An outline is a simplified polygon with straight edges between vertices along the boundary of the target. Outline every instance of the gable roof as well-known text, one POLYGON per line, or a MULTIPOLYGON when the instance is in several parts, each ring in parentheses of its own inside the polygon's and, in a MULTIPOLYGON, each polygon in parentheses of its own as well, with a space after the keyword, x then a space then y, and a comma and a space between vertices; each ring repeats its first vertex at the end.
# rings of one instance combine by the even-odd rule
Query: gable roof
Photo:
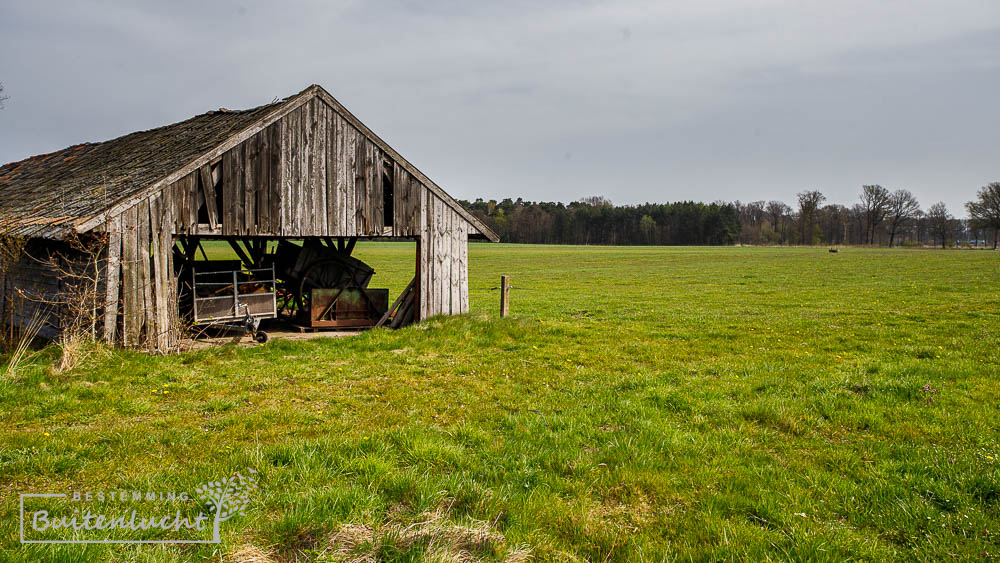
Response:
POLYGON ((61 238, 70 232, 85 232, 100 226, 108 215, 115 215, 219 156, 311 99, 320 98, 383 150, 385 154, 407 170, 486 237, 494 241, 500 240, 494 232, 370 130, 320 86, 312 85, 296 95, 278 102, 242 111, 221 110, 209 112, 175 124, 129 134, 109 141, 76 145, 51 153, 0 166, 0 228, 11 234, 48 238, 61 238))

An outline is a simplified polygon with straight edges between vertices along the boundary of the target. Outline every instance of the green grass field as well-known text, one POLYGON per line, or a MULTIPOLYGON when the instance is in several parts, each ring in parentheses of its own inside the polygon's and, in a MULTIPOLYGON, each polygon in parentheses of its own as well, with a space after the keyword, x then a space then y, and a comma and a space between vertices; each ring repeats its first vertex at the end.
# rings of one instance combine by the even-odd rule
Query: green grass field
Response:
MULTIPOLYGON (((50 347, 32 357, 16 379, 0 379, 0 558, 18 561, 115 559, 123 561, 252 560, 541 560, 980 559, 1000 556, 1000 253, 979 251, 775 249, 755 248, 589 248, 475 244, 470 251, 471 315, 435 319, 400 331, 377 330, 348 338, 272 343, 254 348, 223 347, 167 357, 97 350, 78 368, 57 374, 50 366, 59 353, 50 347), (260 485, 245 514, 223 524, 220 546, 21 546, 18 541, 18 493, 131 488, 180 491, 248 467, 258 470, 260 485), (512 317, 497 319, 499 274, 512 276, 512 317)), ((358 255, 380 271, 372 285, 399 291, 412 274, 412 247, 400 244, 359 245, 358 255)))

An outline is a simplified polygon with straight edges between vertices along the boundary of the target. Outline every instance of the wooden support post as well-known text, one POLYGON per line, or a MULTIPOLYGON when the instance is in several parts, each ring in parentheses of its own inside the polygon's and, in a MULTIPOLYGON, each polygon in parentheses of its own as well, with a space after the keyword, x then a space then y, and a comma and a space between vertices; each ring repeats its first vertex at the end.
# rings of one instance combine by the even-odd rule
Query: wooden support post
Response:
POLYGON ((501 318, 508 316, 509 310, 509 293, 510 287, 509 280, 509 276, 505 275, 501 275, 501 285, 500 289, 501 291, 500 314, 501 318))

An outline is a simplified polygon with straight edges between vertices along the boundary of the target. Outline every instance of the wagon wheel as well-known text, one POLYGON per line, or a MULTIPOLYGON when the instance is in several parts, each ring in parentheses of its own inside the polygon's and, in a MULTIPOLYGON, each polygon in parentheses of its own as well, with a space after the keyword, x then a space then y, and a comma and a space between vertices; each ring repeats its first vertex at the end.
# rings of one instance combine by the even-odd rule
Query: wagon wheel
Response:
POLYGON ((320 260, 308 266, 302 275, 298 293, 295 296, 295 301, 300 312, 308 311, 310 306, 310 290, 316 288, 338 288, 348 277, 336 260, 320 260))
POLYGON ((294 293, 284 286, 278 286, 276 294, 277 313, 282 315, 291 316, 295 310, 295 298, 294 293))

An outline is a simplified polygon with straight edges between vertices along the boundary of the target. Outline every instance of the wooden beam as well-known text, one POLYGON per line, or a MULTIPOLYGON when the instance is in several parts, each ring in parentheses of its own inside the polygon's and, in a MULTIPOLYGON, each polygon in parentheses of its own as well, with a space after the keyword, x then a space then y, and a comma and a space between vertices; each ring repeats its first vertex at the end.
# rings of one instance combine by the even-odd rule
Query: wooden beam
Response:
POLYGON ((376 328, 381 327, 389 318, 394 310, 399 306, 410 292, 414 290, 417 282, 416 275, 397 298, 393 304, 389 307, 385 313, 374 326, 376 328))
POLYGON ((218 228, 218 220, 216 195, 215 186, 212 175, 210 164, 206 163, 200 167, 200 176, 202 189, 206 204, 210 229, 214 231, 218 228))
POLYGON ((227 241, 233 249, 242 262, 246 265, 248 269, 254 268, 253 262, 244 250, 240 247, 238 242, 231 238, 228 238, 227 241))

